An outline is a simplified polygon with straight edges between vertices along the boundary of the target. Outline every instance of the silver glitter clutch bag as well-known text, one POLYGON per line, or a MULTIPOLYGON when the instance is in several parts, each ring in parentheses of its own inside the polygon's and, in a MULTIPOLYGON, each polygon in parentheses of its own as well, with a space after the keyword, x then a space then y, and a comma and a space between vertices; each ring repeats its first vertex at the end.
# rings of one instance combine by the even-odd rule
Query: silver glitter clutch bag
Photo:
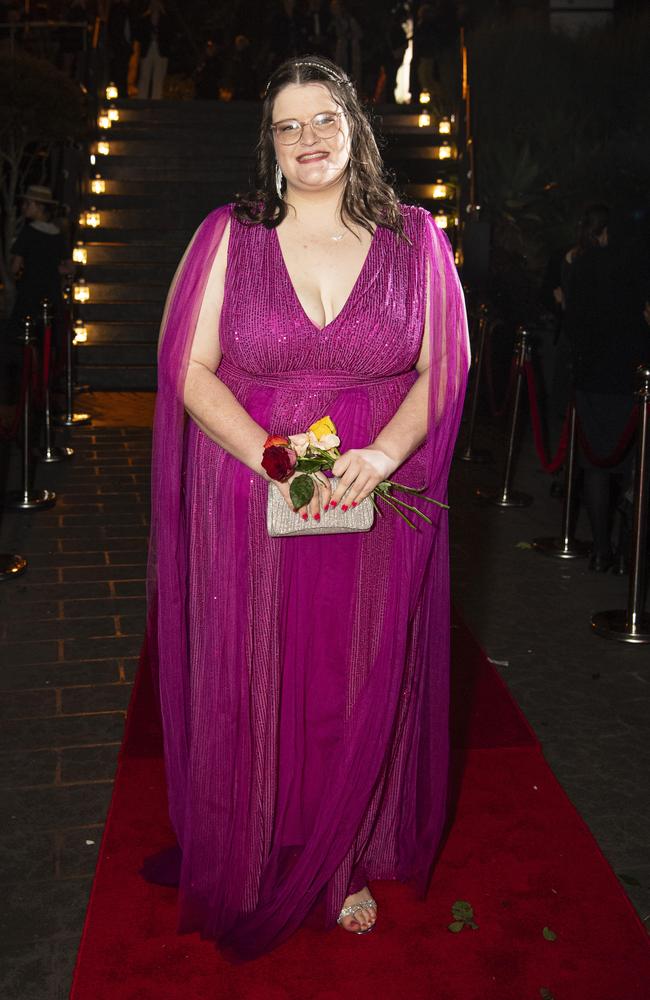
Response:
MULTIPOLYGON (((267 528, 269 536, 294 536, 367 531, 372 527, 374 520, 374 509, 370 498, 366 498, 356 507, 343 511, 340 507, 330 508, 321 517, 320 521, 316 521, 311 517, 306 521, 292 511, 273 482, 270 482, 268 488, 267 515, 267 528)), ((333 476, 331 480, 333 493, 339 480, 333 476)))

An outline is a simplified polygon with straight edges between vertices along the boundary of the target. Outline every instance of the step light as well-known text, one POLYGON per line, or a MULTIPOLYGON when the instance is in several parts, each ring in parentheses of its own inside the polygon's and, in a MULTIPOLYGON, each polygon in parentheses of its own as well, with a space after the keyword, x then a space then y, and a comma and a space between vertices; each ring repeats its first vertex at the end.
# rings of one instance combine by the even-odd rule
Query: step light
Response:
POLYGON ((101 155, 109 155, 110 151, 110 144, 105 141, 99 141, 97 144, 97 153, 101 155))
POLYGON ((430 127, 431 123, 431 119, 430 115, 428 111, 424 111, 419 114, 418 119, 418 127, 423 128, 430 127))
POLYGON ((111 123, 119 121, 119 112, 117 108, 113 105, 111 105, 108 110, 108 117, 111 123))
POLYGON ((91 209, 82 213, 79 220, 80 225, 92 228, 98 228, 101 223, 101 218, 99 213, 94 206, 91 209))
POLYGON ((107 100, 115 100, 119 98, 118 89, 112 81, 107 85, 105 95, 107 100))
POLYGON ((103 110, 98 116, 97 121, 97 125, 99 129, 105 130, 110 129, 112 123, 107 110, 103 110))
POLYGON ((101 177, 98 173, 92 181, 91 179, 91 192, 95 194, 104 194, 106 190, 106 182, 101 177))
POLYGON ((432 198, 437 200, 444 199, 451 196, 451 191, 446 184, 444 184, 441 180, 437 180, 432 189, 432 198))
POLYGON ((444 229, 448 228, 449 221, 448 217, 445 213, 441 211, 434 218, 435 223, 439 228, 444 229))
POLYGON ((89 301, 90 297, 90 290, 83 279, 80 279, 73 287, 73 298, 75 302, 84 303, 89 301))
POLYGON ((77 319, 74 324, 74 334, 72 342, 74 346, 81 343, 86 343, 88 335, 86 327, 81 319, 77 319))
POLYGON ((444 142, 439 146, 437 147, 437 151, 436 155, 438 159, 442 160, 455 158, 455 149, 448 142, 444 142))
POLYGON ((429 104, 431 99, 429 91, 425 90, 421 90, 419 97, 419 101, 420 105, 424 105, 429 104))
POLYGON ((451 134, 451 129, 452 125, 451 120, 447 117, 443 117, 439 122, 438 130, 440 134, 451 134))
POLYGON ((87 250, 82 242, 78 242, 73 250, 72 258, 75 263, 83 265, 87 264, 87 250))

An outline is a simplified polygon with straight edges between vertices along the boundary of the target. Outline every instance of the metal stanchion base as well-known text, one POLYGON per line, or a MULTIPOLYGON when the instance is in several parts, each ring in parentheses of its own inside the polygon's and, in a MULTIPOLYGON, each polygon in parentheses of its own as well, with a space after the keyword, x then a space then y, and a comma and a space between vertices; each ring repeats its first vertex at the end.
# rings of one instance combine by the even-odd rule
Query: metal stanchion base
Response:
POLYGON ((529 506, 532 503, 533 497, 527 494, 515 491, 507 493, 497 493, 479 488, 476 492, 476 496, 480 499, 488 503, 504 508, 513 508, 529 506))
POLYGON ((12 491, 7 494, 5 505, 8 509, 17 510, 32 510, 45 509, 54 505, 56 501, 56 494, 50 490, 45 489, 40 491, 12 491))
POLYGON ((548 556, 561 559, 574 559, 586 557, 590 551, 590 543, 580 541, 572 538, 567 543, 565 539, 557 538, 537 538, 532 541, 532 546, 536 551, 548 556))
POLYGON ((631 643, 650 643, 650 615, 646 614, 641 615, 637 621, 635 628, 629 623, 627 610, 608 610, 594 615, 591 622, 592 628, 595 633, 603 637, 631 643))
POLYGON ((56 425, 69 427, 79 425, 91 423, 92 419, 90 414, 82 413, 72 413, 71 415, 65 414, 58 414, 53 417, 53 421, 56 425))
POLYGON ((0 553, 0 580, 7 580, 16 577, 25 571, 28 564, 26 558, 21 555, 4 553, 0 553))
POLYGON ((485 450, 469 447, 455 456, 458 460, 470 463, 474 463, 478 464, 489 463, 493 461, 492 455, 489 451, 485 450))
POLYGON ((54 446, 48 450, 44 449, 40 449, 35 452, 40 462, 47 463, 57 463, 71 458, 74 454, 74 449, 67 446, 60 447, 54 446))

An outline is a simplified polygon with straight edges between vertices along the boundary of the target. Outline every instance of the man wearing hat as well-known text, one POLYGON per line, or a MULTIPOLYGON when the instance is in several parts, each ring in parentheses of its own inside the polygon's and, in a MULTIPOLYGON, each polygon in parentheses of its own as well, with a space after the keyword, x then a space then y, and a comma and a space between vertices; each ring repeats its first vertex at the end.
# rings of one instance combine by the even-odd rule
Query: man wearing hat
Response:
POLYGON ((16 295, 9 322, 11 334, 19 332, 20 324, 26 315, 31 315, 35 321, 39 321, 42 311, 42 299, 50 299, 55 315, 61 315, 61 276, 73 270, 66 238, 53 220, 55 201, 49 188, 37 185, 33 185, 27 188, 22 200, 22 214, 25 221, 11 248, 11 269, 16 282, 16 295))

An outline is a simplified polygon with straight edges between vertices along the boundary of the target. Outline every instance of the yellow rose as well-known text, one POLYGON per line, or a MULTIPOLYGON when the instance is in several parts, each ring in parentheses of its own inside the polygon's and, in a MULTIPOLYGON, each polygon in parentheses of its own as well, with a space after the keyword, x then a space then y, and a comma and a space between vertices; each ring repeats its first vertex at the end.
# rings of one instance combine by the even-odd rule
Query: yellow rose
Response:
POLYGON ((309 429, 316 437, 319 440, 324 437, 331 434, 336 434, 336 428, 333 422, 329 416, 325 416, 310 426, 309 429))

